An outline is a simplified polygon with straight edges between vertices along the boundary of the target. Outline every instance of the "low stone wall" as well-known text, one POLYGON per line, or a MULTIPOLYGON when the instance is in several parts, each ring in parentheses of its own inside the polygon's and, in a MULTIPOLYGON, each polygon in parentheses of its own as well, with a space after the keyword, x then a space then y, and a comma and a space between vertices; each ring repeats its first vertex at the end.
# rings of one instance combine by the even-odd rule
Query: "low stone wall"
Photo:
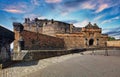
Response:
POLYGON ((87 55, 98 55, 111 56, 120 56, 120 52, 118 48, 117 50, 115 47, 115 49, 111 49, 103 50, 89 50, 82 53, 82 54, 87 55))
MULTIPOLYGON (((33 51, 28 51, 28 53, 24 56, 23 60, 37 60, 51 57, 63 55, 71 53, 69 51, 61 50, 53 50, 49 51, 51 50, 38 51, 32 50, 33 51)), ((25 50, 25 52, 26 52, 26 51, 25 50)))
POLYGON ((120 47, 120 40, 116 41, 107 41, 107 46, 114 47, 120 47))
POLYGON ((82 49, 75 49, 73 50, 22 50, 21 52, 17 53, 13 53, 12 56, 12 60, 15 61, 24 61, 37 60, 47 58, 58 56, 69 54, 73 53, 77 53, 83 51, 82 49))
POLYGON ((24 61, 37 60, 51 57, 63 55, 71 53, 69 52, 71 51, 59 50, 29 50, 31 51, 27 50, 23 50, 22 52, 18 53, 13 53, 13 54, 12 58, 13 56, 13 60, 20 61, 20 60, 24 61))

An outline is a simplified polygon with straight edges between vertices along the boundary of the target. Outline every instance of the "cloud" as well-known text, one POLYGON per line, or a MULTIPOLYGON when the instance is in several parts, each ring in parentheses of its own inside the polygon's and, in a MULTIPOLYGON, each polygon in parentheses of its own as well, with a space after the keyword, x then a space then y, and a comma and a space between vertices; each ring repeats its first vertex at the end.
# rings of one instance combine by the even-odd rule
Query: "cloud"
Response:
POLYGON ((42 16, 40 16, 36 18, 40 19, 46 19, 46 17, 42 16))
POLYGON ((77 27, 85 27, 88 23, 90 21, 87 20, 83 20, 85 21, 75 23, 74 25, 77 27))
POLYGON ((59 3, 63 1, 61 0, 45 0, 45 2, 50 3, 59 3))
POLYGON ((27 4, 29 3, 22 2, 18 2, 20 3, 15 3, 7 5, 1 10, 3 10, 7 12, 14 13, 22 13, 31 12, 29 11, 33 10, 33 6, 29 5, 27 4), (31 9, 28 9, 29 8, 31 9))
POLYGON ((41 5, 40 4, 40 0, 31 0, 31 3, 37 6, 41 5))
POLYGON ((14 13, 23 13, 25 12, 19 9, 17 9, 7 8, 2 10, 5 10, 3 11, 14 13))
POLYGON ((95 10, 97 5, 97 4, 92 1, 94 0, 88 1, 90 0, 71 0, 67 1, 63 2, 64 3, 56 6, 54 6, 54 7, 59 10, 62 16, 65 16, 72 12, 74 12, 80 10, 80 11, 85 9, 90 10, 95 10))
POLYGON ((120 19, 120 16, 116 16, 116 17, 103 21, 102 24, 112 22, 112 21, 120 19))
POLYGON ((62 9, 60 13, 62 16, 65 16, 72 12, 76 10, 75 8, 65 8, 67 9, 62 9))
POLYGON ((101 31, 105 34, 109 34, 107 35, 112 36, 116 38, 116 39, 120 38, 120 26, 116 27, 112 28, 114 27, 111 28, 106 28, 101 31))
POLYGON ((80 8, 85 9, 95 9, 96 5, 97 4, 93 4, 93 3, 89 1, 87 2, 83 2, 85 3, 81 4, 80 8))
POLYGON ((108 4, 100 4, 98 8, 95 12, 98 13, 109 7, 108 4))
POLYGON ((106 15, 100 15, 96 17, 92 20, 95 22, 99 21, 99 20, 105 16, 106 15))
POLYGON ((32 20, 36 18, 41 19, 46 19, 46 17, 44 16, 39 15, 35 14, 25 14, 24 18, 30 18, 32 20))
POLYGON ((39 17, 39 15, 35 14, 25 14, 24 18, 28 18, 33 19, 39 17))
POLYGON ((88 9, 89 8, 90 9, 91 8, 94 6, 88 2, 86 2, 84 1, 86 1, 88 0, 71 0, 67 1, 68 0, 65 1, 61 4, 59 4, 53 7, 56 8, 53 10, 55 10, 61 14, 63 16, 65 16, 72 12, 77 11, 83 9, 88 9), (88 6, 85 6, 84 3, 85 2, 85 5, 86 4, 88 4, 88 6), (92 7, 91 7, 91 6, 92 6, 92 7))

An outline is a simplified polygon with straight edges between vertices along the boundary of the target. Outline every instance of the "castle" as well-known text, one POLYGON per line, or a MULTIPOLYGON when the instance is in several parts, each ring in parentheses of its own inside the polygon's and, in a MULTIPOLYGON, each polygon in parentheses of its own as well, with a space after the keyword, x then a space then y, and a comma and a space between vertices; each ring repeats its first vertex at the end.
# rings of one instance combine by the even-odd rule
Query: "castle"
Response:
POLYGON ((97 26, 97 24, 92 25, 90 22, 86 26, 81 28, 77 27, 76 27, 72 24, 70 24, 63 22, 52 20, 54 19, 50 20, 45 19, 43 20, 35 18, 34 20, 30 20, 29 18, 25 18, 25 20, 23 24, 19 23, 13 23, 15 36, 14 47, 14 51, 27 50, 48 50, 68 49, 84 48, 91 47, 104 47, 105 45, 105 43, 108 39, 108 35, 104 34, 102 34, 102 29, 97 26))

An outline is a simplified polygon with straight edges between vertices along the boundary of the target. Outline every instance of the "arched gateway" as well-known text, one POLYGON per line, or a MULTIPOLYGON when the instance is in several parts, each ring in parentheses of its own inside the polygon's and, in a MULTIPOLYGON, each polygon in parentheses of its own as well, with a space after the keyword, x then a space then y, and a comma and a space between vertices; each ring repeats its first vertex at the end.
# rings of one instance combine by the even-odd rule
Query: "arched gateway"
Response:
POLYGON ((93 45, 94 44, 94 40, 92 39, 90 39, 89 42, 89 46, 93 45))

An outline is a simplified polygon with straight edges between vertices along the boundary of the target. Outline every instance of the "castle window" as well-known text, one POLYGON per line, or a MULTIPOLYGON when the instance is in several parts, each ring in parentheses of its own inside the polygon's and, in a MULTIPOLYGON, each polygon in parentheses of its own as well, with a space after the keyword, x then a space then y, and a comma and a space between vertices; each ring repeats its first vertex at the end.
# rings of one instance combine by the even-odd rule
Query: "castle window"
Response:
POLYGON ((97 47, 99 44, 99 39, 97 39, 97 47))

